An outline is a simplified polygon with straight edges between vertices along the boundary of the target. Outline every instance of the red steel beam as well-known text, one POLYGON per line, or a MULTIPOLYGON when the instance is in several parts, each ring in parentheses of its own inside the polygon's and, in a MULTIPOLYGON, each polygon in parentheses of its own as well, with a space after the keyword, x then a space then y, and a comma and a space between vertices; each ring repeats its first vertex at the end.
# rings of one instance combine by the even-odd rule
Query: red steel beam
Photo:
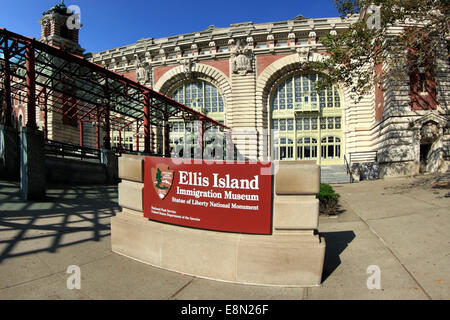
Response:
POLYGON ((107 78, 119 81, 122 84, 135 89, 143 93, 150 93, 152 97, 154 97, 161 101, 174 107, 192 114, 196 116, 199 120, 204 119, 209 122, 215 123, 218 126, 228 129, 228 127, 194 110, 166 96, 121 75, 96 64, 92 63, 81 57, 58 49, 58 48, 50 46, 27 37, 16 34, 5 29, 0 29, 0 33, 11 39, 21 41, 32 45, 37 49, 51 54, 67 61, 76 63, 87 68, 91 71, 105 75, 107 78))
POLYGON ((12 123, 11 118, 12 112, 11 89, 11 73, 9 61, 9 48, 8 48, 6 39, 5 38, 4 45, 4 98, 5 102, 4 123, 6 127, 12 127, 12 123))
POLYGON ((83 121, 81 120, 79 121, 80 129, 80 133, 79 131, 80 137, 80 146, 83 147, 83 139, 84 141, 83 137, 84 139, 83 134, 83 121))
MULTIPOLYGON (((75 101, 67 110, 63 112, 63 115, 67 115, 68 113, 72 111, 72 109, 77 107, 79 102, 82 100, 79 99, 75 101)), ((69 101, 73 99, 73 97, 69 97, 67 100, 69 101)))
POLYGON ((150 97, 147 93, 144 97, 144 152, 146 153, 150 153, 150 123, 149 119, 150 101, 150 97))
POLYGON ((98 107, 95 105, 85 113, 84 114, 84 115, 80 117, 80 120, 84 119, 87 115, 91 115, 91 112, 98 107))
POLYGON ((32 128, 36 128, 36 113, 35 96, 36 92, 35 73, 35 52, 33 46, 27 46, 26 51, 26 74, 27 96, 27 115, 28 117, 26 126, 32 128))

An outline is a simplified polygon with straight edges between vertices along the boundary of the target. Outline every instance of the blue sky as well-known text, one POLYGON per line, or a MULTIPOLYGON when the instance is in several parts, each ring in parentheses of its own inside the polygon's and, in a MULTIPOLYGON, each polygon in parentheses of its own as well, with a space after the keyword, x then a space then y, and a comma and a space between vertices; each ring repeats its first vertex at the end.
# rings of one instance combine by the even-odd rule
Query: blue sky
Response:
MULTIPOLYGON (((64 0, 66 6, 77 5, 81 8, 81 22, 83 26, 80 32, 80 44, 88 52, 96 52, 134 43, 138 40, 144 38, 159 38, 179 34, 200 31, 211 25, 218 27, 227 27, 233 23, 252 21, 256 23, 289 20, 300 14, 313 18, 339 16, 332 0, 319 0, 307 1, 301 0, 241 1, 231 0, 190 1, 182 0, 149 1, 139 0, 118 1, 96 0, 64 0)), ((44 12, 61 1, 59 0, 1 0, 0 21, 0 27, 26 36, 40 38, 40 27, 38 21, 44 12)))

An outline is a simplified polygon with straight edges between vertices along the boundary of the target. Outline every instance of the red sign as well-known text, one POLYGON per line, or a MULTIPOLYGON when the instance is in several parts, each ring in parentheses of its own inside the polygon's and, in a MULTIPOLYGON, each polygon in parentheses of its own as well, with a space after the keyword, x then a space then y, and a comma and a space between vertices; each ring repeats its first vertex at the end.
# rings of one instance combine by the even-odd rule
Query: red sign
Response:
POLYGON ((271 234, 271 216, 272 184, 271 165, 258 162, 232 163, 223 162, 150 157, 145 157, 144 195, 144 216, 150 219, 167 223, 203 229, 254 234, 271 234))

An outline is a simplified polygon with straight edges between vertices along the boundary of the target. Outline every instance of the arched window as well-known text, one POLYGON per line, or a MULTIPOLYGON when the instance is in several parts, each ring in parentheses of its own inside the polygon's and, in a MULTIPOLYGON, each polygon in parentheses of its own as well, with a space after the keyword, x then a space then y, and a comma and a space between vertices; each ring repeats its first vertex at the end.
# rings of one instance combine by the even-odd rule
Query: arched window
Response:
POLYGON ((225 122, 225 106, 223 97, 217 88, 209 82, 203 81, 195 81, 193 82, 186 82, 174 90, 172 94, 171 93, 172 98, 212 118, 217 121, 221 122, 225 122))
POLYGON ((51 23, 47 21, 48 22, 45 22, 43 26, 44 30, 43 35, 45 37, 49 37, 51 33, 51 23))
POLYGON ((272 131, 273 159, 284 160, 316 160, 322 163, 337 163, 342 161, 341 154, 342 120, 342 104, 339 90, 334 85, 320 92, 315 90, 315 84, 322 76, 318 74, 291 74, 279 82, 269 97, 271 114, 270 127, 272 131), (292 158, 288 152, 288 145, 286 145, 286 155, 282 156, 281 141, 283 139, 293 142, 292 148, 293 152, 292 158), (333 152, 328 148, 329 142, 321 137, 333 136, 333 152), (321 145, 325 142, 325 148, 321 145))
MULTIPOLYGON (((169 95, 174 99, 196 110, 221 123, 225 123, 225 105, 223 96, 217 88, 209 82, 198 80, 197 81, 185 82, 173 90, 169 95)), ((170 119, 170 131, 172 156, 181 157, 190 157, 201 153, 198 144, 199 141, 200 123, 196 122, 186 121, 178 118, 170 119)), ((210 140, 205 138, 204 142, 205 154, 208 154, 215 158, 219 156, 216 152, 210 150, 217 150, 217 145, 221 145, 225 146, 224 138, 222 134, 216 133, 219 135, 215 138, 216 134, 212 135, 210 140)))

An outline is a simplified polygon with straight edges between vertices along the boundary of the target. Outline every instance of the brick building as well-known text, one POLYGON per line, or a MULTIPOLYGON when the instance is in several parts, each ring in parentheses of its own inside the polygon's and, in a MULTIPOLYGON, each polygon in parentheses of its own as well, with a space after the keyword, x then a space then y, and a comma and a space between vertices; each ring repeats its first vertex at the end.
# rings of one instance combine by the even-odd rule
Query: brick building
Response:
MULTIPOLYGON (((348 87, 337 84, 321 93, 314 91, 314 82, 323 75, 305 68, 305 62, 326 58, 326 48, 319 42, 322 36, 344 30, 360 17, 310 19, 300 15, 291 20, 255 24, 251 22, 236 23, 224 28, 211 26, 198 32, 171 36, 159 39, 147 38, 126 46, 84 55, 91 61, 124 75, 177 100, 233 128, 232 141, 241 155, 252 160, 315 161, 323 166, 342 166, 349 162, 361 177, 408 175, 423 172, 447 171, 450 148, 449 119, 450 79, 447 42, 443 44, 434 60, 434 70, 424 72, 420 66, 415 70, 406 70, 402 80, 386 77, 383 84, 377 85, 357 103, 352 99, 348 87)), ((42 31, 41 41, 81 54, 83 50, 78 43, 78 31, 66 30, 63 21, 68 18, 62 3, 46 12, 41 19, 42 31)), ((51 139, 74 143, 79 143, 79 124, 69 123, 63 119, 49 117, 48 133, 51 139)), ((111 132, 113 146, 120 143, 131 150, 143 149, 143 139, 135 139, 137 128, 131 126, 120 132, 111 132)), ((186 137, 193 129, 181 119, 170 119, 171 127, 171 146, 190 143, 186 137)), ((95 146, 93 125, 82 128, 87 145, 95 146)), ((369 72, 380 72, 385 66, 368 66, 369 72)))

